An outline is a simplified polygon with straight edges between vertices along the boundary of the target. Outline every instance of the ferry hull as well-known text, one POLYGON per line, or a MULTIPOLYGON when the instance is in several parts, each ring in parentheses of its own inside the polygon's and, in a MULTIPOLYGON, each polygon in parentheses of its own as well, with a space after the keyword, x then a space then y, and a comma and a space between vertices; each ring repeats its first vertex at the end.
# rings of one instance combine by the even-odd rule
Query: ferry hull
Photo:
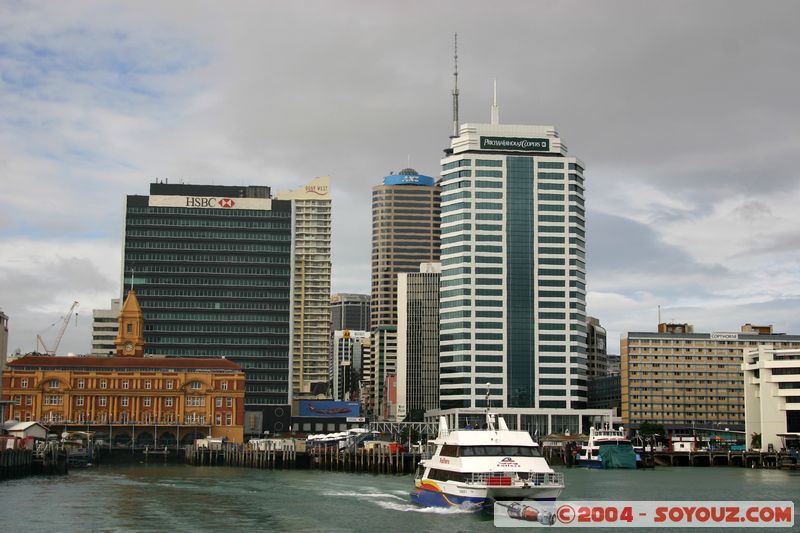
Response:
POLYGON ((472 489, 473 494, 483 492, 483 495, 459 495, 440 490, 433 490, 429 488, 418 487, 410 495, 411 503, 427 507, 458 508, 479 511, 492 511, 495 501, 555 501, 561 489, 556 488, 550 489, 539 489, 534 492, 527 490, 510 490, 496 491, 492 489, 479 490, 472 489))

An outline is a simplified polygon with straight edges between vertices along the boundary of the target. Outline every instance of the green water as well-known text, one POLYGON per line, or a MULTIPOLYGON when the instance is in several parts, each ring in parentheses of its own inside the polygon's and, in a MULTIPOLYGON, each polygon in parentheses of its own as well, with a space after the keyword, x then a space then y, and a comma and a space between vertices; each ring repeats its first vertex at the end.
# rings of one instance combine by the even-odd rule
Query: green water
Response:
MULTIPOLYGON (((408 503, 408 494, 414 484, 411 476, 385 476, 307 471, 278 471, 207 467, 142 465, 134 466, 108 466, 74 471, 64 477, 37 477, 0 482, 0 531, 293 531, 407 531, 420 532, 487 531, 495 529, 490 517, 457 510, 421 509, 408 503)), ((564 469, 567 487, 560 500, 793 500, 800 509, 800 472, 738 468, 676 468, 632 471, 615 471, 564 469)))

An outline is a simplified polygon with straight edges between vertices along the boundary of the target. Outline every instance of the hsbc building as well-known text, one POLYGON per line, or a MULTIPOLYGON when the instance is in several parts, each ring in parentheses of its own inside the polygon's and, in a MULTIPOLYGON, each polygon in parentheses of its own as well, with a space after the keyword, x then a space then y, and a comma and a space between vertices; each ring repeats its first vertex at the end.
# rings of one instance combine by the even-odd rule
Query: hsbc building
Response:
POLYGON ((173 357, 227 357, 243 367, 246 377, 245 409, 288 405, 290 401, 290 315, 292 263, 292 201, 272 199, 270 188, 265 186, 229 186, 152 183, 149 196, 129 195, 126 200, 122 277, 123 293, 133 286, 144 313, 146 354, 173 357))

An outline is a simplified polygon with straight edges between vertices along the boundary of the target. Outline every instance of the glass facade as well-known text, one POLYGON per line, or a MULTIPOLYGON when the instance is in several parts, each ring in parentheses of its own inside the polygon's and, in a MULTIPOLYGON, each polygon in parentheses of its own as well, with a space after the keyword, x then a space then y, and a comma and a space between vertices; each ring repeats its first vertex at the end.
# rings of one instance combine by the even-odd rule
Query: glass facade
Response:
POLYGON ((494 403, 509 408, 586 408, 585 241, 585 219, 583 211, 582 166, 563 149, 555 132, 535 126, 511 126, 507 132, 497 125, 470 125, 454 143, 453 154, 442 160, 442 233, 445 237, 441 258, 443 264, 440 320, 441 334, 440 372, 448 376, 441 386, 441 409, 484 407, 487 383, 494 403), (525 153, 475 149, 481 135, 523 137, 522 128, 531 130, 529 137, 551 136, 550 152, 525 153), (447 166, 454 161, 473 161, 473 165, 447 166), (472 181, 463 179, 467 174, 482 178, 472 181), (485 363, 495 363, 490 371, 485 363))
POLYGON ((507 196, 508 223, 506 228, 508 249, 506 259, 508 273, 506 290, 508 295, 507 341, 508 393, 508 407, 527 407, 533 405, 535 372, 533 355, 534 351, 533 333, 532 329, 534 312, 534 262, 533 185, 534 181, 533 168, 533 157, 508 157, 507 196))
MULTIPOLYGON (((144 314, 146 354, 192 357, 227 357, 243 367, 246 377, 246 405, 274 405, 288 403, 289 369, 290 292, 292 223, 291 201, 271 200, 271 209, 166 207, 151 205, 149 196, 128 196, 126 208, 123 277, 125 291, 133 284, 144 314)), ((269 188, 151 184, 150 195, 166 196, 244 198, 268 198, 269 188)))

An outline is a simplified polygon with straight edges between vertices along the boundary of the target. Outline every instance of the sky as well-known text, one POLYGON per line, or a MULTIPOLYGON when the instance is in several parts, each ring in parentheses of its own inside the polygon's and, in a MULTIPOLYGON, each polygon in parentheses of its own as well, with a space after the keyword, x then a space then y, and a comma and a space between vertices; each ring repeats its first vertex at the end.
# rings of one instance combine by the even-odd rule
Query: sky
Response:
POLYGON ((98 1, 53 2, 0 0, 0 309, 9 316, 9 352, 34 350, 37 333, 51 342, 71 302, 79 300, 78 317, 70 322, 58 353, 90 351, 91 309, 107 307, 119 294, 124 195, 146 194, 155 178, 198 184, 267 185, 278 191, 298 187, 318 175, 331 175, 333 199, 333 292, 369 292, 371 187, 409 164, 423 174, 436 176, 452 129, 453 33, 459 32, 460 122, 489 123, 493 80, 497 80, 500 123, 554 125, 570 150, 586 164, 587 246, 587 311, 609 330, 609 353, 618 353, 618 337, 628 331, 655 331, 660 305, 662 320, 693 323, 698 331, 737 331, 743 323, 772 324, 776 331, 800 334, 800 31, 800 3, 792 1, 510 1, 304 2, 98 1))

